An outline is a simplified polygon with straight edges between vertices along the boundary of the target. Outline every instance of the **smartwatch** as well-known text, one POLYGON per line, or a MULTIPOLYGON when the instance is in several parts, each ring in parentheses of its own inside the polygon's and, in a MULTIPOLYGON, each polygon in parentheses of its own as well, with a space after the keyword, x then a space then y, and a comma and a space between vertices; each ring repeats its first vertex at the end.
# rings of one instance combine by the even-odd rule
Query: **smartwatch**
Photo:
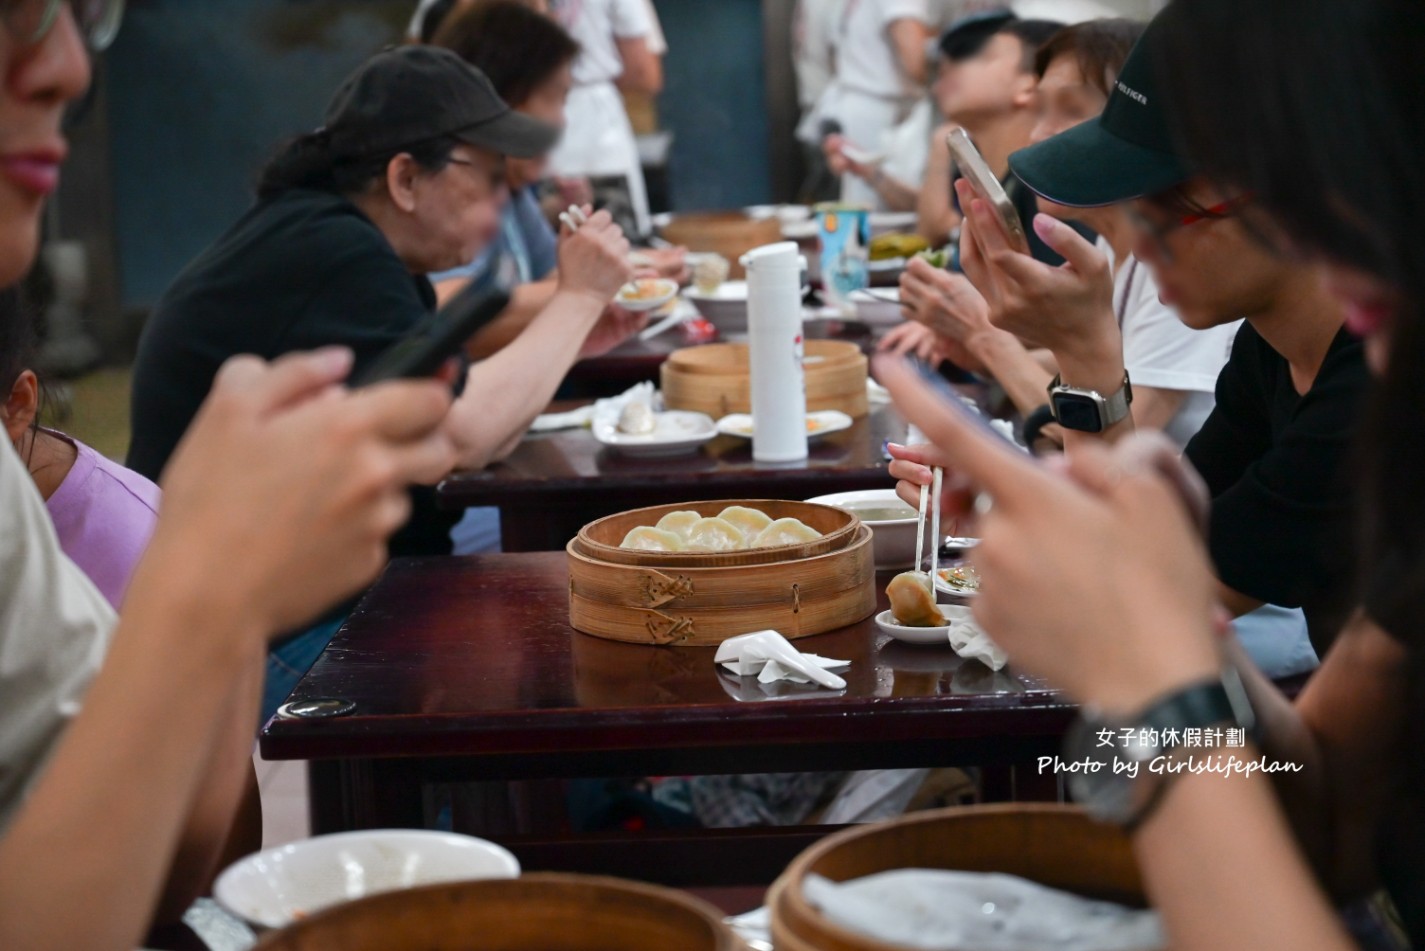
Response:
POLYGON ((1069 774, 1066 782, 1075 801, 1096 818, 1133 830, 1151 814, 1178 773, 1163 766, 1185 752, 1209 753, 1212 748, 1190 745, 1186 739, 1191 733, 1218 727, 1239 730, 1243 741, 1255 738, 1256 718, 1237 669, 1227 664, 1218 679, 1191 685, 1154 702, 1135 716, 1115 719, 1086 706, 1065 736, 1064 755, 1068 762, 1090 764, 1069 774))
POLYGON ((1129 375, 1125 370, 1123 386, 1116 392, 1106 397, 1097 391, 1066 386, 1061 381, 1061 375, 1056 375, 1048 387, 1049 398, 1056 422, 1065 429, 1081 432, 1099 433, 1128 417, 1133 397, 1129 375))

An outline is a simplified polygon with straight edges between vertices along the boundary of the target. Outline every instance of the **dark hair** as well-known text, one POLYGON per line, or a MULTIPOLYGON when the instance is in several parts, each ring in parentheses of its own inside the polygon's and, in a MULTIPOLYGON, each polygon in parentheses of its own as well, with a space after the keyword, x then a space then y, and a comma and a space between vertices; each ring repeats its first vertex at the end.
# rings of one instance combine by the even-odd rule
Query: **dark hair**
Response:
POLYGON ((1123 18, 1104 18, 1067 26, 1057 32, 1038 48, 1033 69, 1041 79, 1056 58, 1072 56, 1085 80, 1105 95, 1109 95, 1126 58, 1143 33, 1146 25, 1140 21, 1123 18))
POLYGON ((1042 45, 1064 28, 1064 24, 1056 21, 1033 19, 1012 19, 1001 26, 995 33, 1014 36, 1020 41, 1022 49, 1020 71, 1026 73, 1034 71, 1038 52, 1042 45))
MULTIPOLYGON (((1389 559, 1397 564, 1396 600, 1417 630, 1425 618, 1425 491, 1425 405, 1418 399, 1418 381, 1425 368, 1425 240, 1420 233, 1425 194, 1417 163, 1425 147, 1425 69, 1421 68, 1419 39, 1425 32, 1425 7, 1416 0, 1196 0, 1171 4, 1155 32, 1154 57, 1172 101, 1172 120, 1185 152, 1212 178, 1248 192, 1303 249, 1372 274, 1399 290, 1401 305, 1392 330, 1388 368, 1374 395, 1365 453, 1364 523, 1368 559, 1389 559)), ((1417 651, 1425 645, 1418 631, 1396 631, 1414 636, 1417 651)))
POLYGON ((515 0, 489 0, 461 11, 445 23, 431 42, 452 51, 487 75, 500 97, 514 107, 522 104, 560 69, 575 60, 581 50, 579 44, 554 20, 515 0))
POLYGON ((419 39, 422 44, 430 44, 434 36, 455 7, 458 0, 437 0, 426 11, 419 25, 419 39))
POLYGON ((33 310, 26 306, 20 284, 0 290, 0 399, 8 395, 22 371, 32 366, 38 344, 38 329, 33 310))
POLYGON ((1006 23, 1014 19, 1014 14, 1007 9, 998 9, 969 15, 954 22, 941 34, 938 44, 941 54, 953 62, 966 60, 980 52, 991 37, 1006 23))
POLYGON ((308 189, 331 192, 343 196, 355 195, 366 189, 373 181, 383 177, 390 161, 400 154, 409 154, 420 167, 430 172, 438 172, 448 165, 457 140, 447 135, 409 145, 401 149, 369 156, 351 157, 332 153, 330 136, 323 130, 300 136, 286 143, 261 171, 257 188, 259 200, 267 200, 293 189, 308 189))

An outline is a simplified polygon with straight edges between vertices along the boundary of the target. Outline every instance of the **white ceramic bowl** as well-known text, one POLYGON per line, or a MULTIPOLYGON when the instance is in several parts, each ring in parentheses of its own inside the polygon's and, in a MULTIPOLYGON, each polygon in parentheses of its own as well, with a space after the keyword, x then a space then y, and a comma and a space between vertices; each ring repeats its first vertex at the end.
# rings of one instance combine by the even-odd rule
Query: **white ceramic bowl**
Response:
POLYGON ((422 830, 374 830, 318 836, 251 855, 227 868, 215 883, 214 896, 230 913, 263 928, 280 928, 324 908, 378 893, 443 882, 517 878, 521 869, 515 856, 499 845, 469 836, 422 830))
POLYGON ((898 498, 894 489, 874 489, 831 494, 805 500, 811 502, 845 508, 860 517, 859 508, 903 507, 909 511, 908 517, 892 520, 873 521, 862 518, 872 533, 874 563, 878 570, 911 568, 915 560, 917 513, 898 498))
POLYGON ((872 289, 870 290, 855 290, 848 295, 849 299, 855 306, 857 319, 870 326, 883 327, 895 327, 906 321, 899 302, 900 292, 898 287, 872 289))
POLYGON ((684 295, 698 310, 700 314, 717 328, 720 333, 745 333, 748 328, 748 290, 745 280, 724 281, 715 291, 709 294, 692 287, 685 290, 684 295))

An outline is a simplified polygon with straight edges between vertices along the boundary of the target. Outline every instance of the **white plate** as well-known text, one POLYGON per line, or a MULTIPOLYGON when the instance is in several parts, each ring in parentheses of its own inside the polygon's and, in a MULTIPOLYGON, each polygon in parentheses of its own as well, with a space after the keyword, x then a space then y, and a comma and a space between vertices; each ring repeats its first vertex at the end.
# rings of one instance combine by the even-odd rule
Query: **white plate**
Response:
MULTIPOLYGON (((850 416, 839 411, 829 410, 807 413, 807 419, 809 428, 808 437, 811 441, 849 428, 854 422, 850 416), (815 430, 810 429, 814 424, 815 430)), ((750 414, 731 414, 718 420, 716 424, 717 431, 725 435, 750 439, 753 435, 753 420, 750 414)))
POLYGON ((939 573, 950 570, 949 568, 941 568, 934 579, 937 592, 960 598, 973 598, 977 596, 979 592, 975 590, 960 588, 951 586, 939 573))
POLYGON ((672 300, 679 293, 679 286, 674 280, 658 278, 647 278, 643 281, 658 284, 659 292, 656 296, 640 298, 629 298, 624 296, 624 292, 629 288, 630 284, 624 285, 616 296, 614 302, 626 310, 634 312, 642 312, 655 310, 672 300))
POLYGON ((902 625, 896 622, 890 609, 876 614, 875 621, 879 628, 896 640, 911 644, 926 645, 940 645, 949 646, 949 635, 950 625, 927 627, 915 627, 902 625))
POLYGON ((659 456, 674 455, 690 452, 715 437, 718 431, 710 417, 703 413, 677 410, 655 413, 655 431, 647 434, 627 434, 618 431, 616 421, 597 421, 592 428, 597 441, 629 456, 659 456))
POLYGON ((814 218, 809 220, 795 221, 781 221, 781 234, 784 239, 791 240, 803 240, 815 238, 819 235, 819 222, 814 218))
POLYGON ((224 871, 215 884, 214 896, 223 907, 240 918, 266 928, 281 928, 322 909, 374 894, 441 882, 517 878, 521 869, 515 856, 499 845, 469 836, 422 830, 375 830, 319 836, 247 856, 224 871))

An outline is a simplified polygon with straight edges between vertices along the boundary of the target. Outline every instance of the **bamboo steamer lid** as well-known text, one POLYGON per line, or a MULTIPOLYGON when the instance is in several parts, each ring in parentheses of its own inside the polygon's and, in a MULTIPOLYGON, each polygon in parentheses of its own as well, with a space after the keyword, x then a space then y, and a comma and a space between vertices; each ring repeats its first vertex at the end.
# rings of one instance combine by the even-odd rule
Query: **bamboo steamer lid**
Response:
POLYGON ((876 940, 835 925, 805 900, 802 887, 807 875, 814 873, 838 882, 901 868, 948 869, 1018 875, 1046 886, 1132 906, 1145 904, 1143 886, 1127 835, 1120 829, 1094 821, 1079 807, 1055 804, 1012 803, 951 808, 913 814, 883 823, 855 827, 821 840, 797 857, 769 891, 774 946, 780 951, 896 951, 901 947, 876 940))
MULTIPOLYGON (((660 369, 661 390, 668 408, 702 412, 717 418, 733 413, 746 413, 751 411, 749 358, 747 344, 711 344, 679 350, 670 355, 660 369)), ((858 419, 870 412, 865 390, 869 363, 856 345, 840 341, 814 341, 805 342, 805 374, 808 411, 838 410, 858 419)))
POLYGON ((531 874, 517 879, 444 884, 382 894, 333 908, 265 937, 256 947, 260 951, 466 951, 477 946, 482 951, 743 951, 743 944, 722 922, 722 915, 707 903, 671 889, 611 878, 565 874, 531 874))
POLYGON ((813 557, 759 564, 718 567, 660 567, 609 563, 581 553, 576 538, 566 548, 570 573, 570 622, 575 629, 596 636, 634 643, 663 645, 714 646, 730 637, 765 629, 775 629, 790 639, 822 633, 857 623, 875 612, 876 598, 871 530, 858 523, 853 539, 841 549, 813 557))
POLYGON ((681 213, 660 229, 662 237, 673 244, 681 245, 694 252, 715 252, 728 260, 730 264, 729 277, 735 280, 745 278, 745 271, 740 262, 741 256, 754 248, 782 240, 781 225, 775 218, 754 220, 743 213, 733 211, 681 213))

